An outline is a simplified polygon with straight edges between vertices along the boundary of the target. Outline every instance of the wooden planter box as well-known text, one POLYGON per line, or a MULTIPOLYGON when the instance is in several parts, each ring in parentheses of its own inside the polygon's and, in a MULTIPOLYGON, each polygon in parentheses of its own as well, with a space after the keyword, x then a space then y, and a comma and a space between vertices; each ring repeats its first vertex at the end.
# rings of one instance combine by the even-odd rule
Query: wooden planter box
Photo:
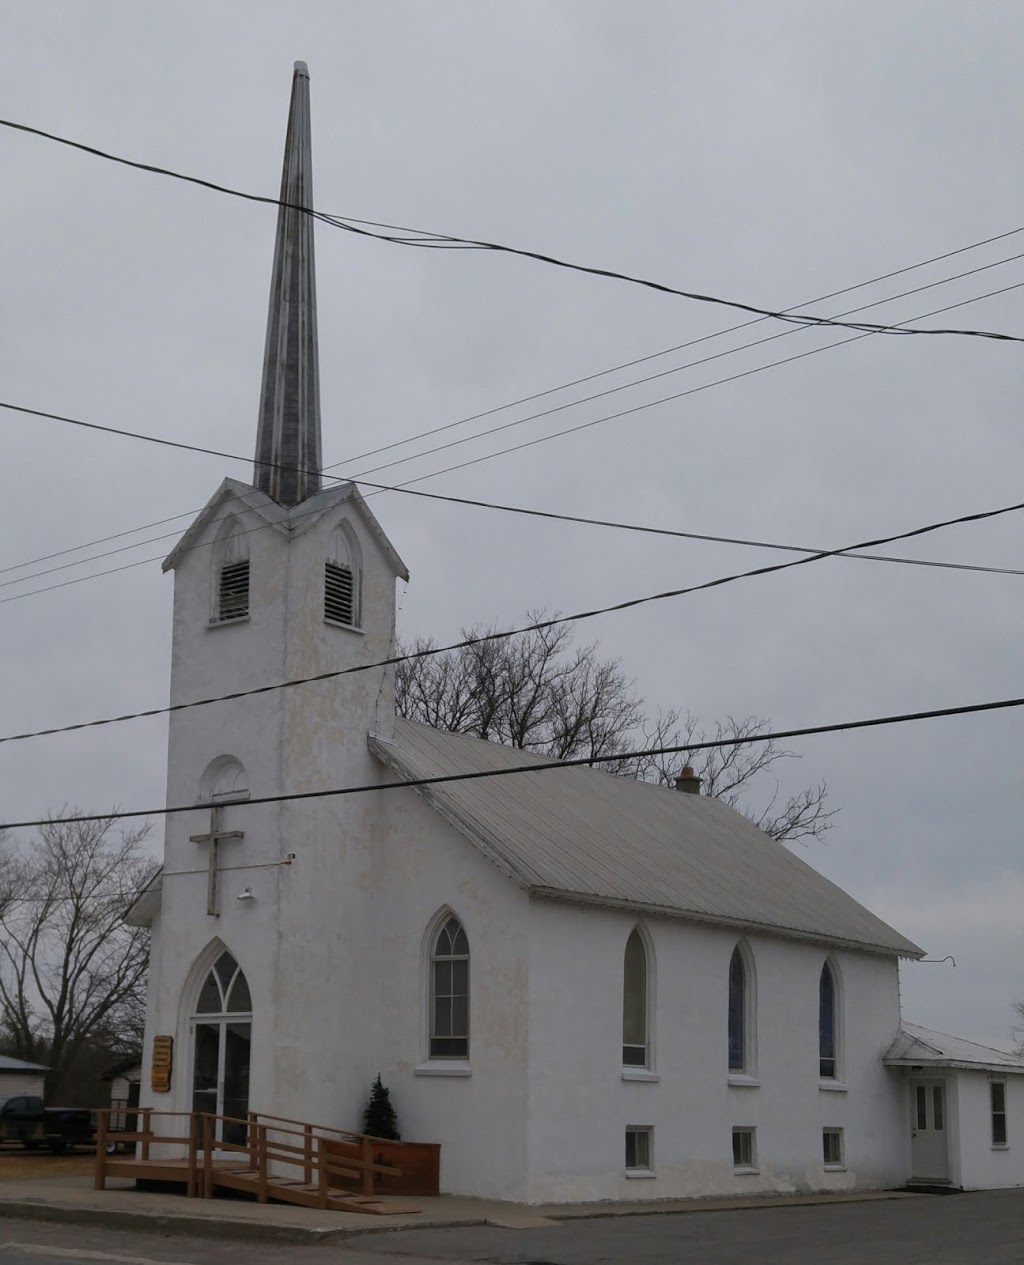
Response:
MULTIPOLYGON (((380 1139, 372 1142, 371 1159, 376 1164, 390 1164, 401 1172, 394 1175, 375 1172, 373 1176, 373 1194, 385 1195, 435 1196, 439 1194, 440 1144, 399 1142, 380 1139)), ((363 1153, 361 1144, 332 1140, 325 1143, 331 1155, 340 1159, 360 1159, 363 1153)), ((352 1182, 351 1189, 358 1190, 358 1182, 352 1182)))

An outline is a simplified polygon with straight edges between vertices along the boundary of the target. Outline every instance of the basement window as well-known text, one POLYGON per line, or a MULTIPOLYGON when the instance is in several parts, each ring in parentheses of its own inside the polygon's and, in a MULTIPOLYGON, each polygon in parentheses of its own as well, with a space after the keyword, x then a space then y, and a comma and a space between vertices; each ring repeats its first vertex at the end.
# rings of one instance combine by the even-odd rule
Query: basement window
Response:
POLYGON ((733 1128, 732 1134, 733 1165, 735 1170, 740 1172, 751 1171, 756 1171, 756 1130, 752 1128, 733 1128))
POLYGON ((630 1125, 625 1132, 625 1166, 627 1170, 649 1170, 653 1167, 651 1161, 652 1145, 652 1129, 648 1126, 639 1127, 630 1125))
POLYGON ((325 565, 324 614, 326 620, 350 627, 356 626, 356 596, 354 575, 349 567, 328 561, 325 565))
POLYGON ((248 617, 249 612, 249 586, 250 580, 249 559, 223 564, 220 572, 218 594, 218 620, 227 621, 248 617))
POLYGON ((844 1167, 843 1148, 843 1130, 839 1128, 824 1128, 823 1133, 823 1162, 826 1169, 838 1169, 844 1167))

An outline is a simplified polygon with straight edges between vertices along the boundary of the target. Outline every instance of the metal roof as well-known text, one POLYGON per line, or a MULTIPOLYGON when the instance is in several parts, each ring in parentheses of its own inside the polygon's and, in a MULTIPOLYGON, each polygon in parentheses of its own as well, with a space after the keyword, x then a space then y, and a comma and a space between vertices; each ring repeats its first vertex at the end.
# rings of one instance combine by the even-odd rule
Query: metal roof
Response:
POLYGON ((961 1068, 967 1070, 990 1071, 1024 1074, 1024 1057, 916 1025, 904 1022, 898 1035, 882 1059, 886 1065, 900 1067, 921 1066, 961 1068))
POLYGON ((28 1062, 5 1056, 0 1056, 0 1072, 45 1072, 51 1069, 47 1066, 28 1062))
MULTIPOLYGON (((632 909, 907 957, 923 956, 920 949, 724 802, 581 767, 563 767, 548 771, 419 787, 417 791, 520 885, 539 896, 632 909)), ((393 743, 370 737, 371 751, 403 777, 416 778, 481 771, 498 772, 545 760, 535 754, 398 718, 393 743)))

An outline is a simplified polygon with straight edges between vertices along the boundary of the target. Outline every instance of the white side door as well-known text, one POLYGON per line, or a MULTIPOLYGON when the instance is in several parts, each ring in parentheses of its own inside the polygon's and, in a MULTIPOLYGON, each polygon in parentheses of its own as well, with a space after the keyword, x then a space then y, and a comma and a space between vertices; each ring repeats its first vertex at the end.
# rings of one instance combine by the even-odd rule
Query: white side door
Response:
POLYGON ((912 1080, 910 1084, 911 1138, 911 1180, 923 1182, 944 1182, 949 1180, 945 1083, 940 1080, 912 1080))

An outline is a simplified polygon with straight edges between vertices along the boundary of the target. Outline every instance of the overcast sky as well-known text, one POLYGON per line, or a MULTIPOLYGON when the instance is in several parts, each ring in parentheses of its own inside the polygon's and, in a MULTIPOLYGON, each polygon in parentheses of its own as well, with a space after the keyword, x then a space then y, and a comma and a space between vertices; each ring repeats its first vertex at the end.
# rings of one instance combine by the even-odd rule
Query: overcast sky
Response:
MULTIPOLYGON (((310 63, 316 206, 332 212, 504 242, 697 290, 782 309, 1024 226, 1020 65, 1024 7, 1016 3, 624 3, 460 2, 3 2, 0 115, 142 160, 276 197, 293 60, 310 63)), ((246 462, 191 455, 4 411, 1 568, 200 508, 225 474, 250 480, 276 212, 0 129, 3 196, 0 273, 0 397, 14 403, 238 453, 246 462)), ((1022 499, 1021 346, 973 339, 874 336, 422 482, 425 489, 657 526, 829 548, 1022 499)), ((325 461, 351 474, 408 455, 370 479, 405 480, 849 337, 802 330, 762 347, 732 350, 788 327, 766 322, 552 397, 547 407, 722 351, 722 358, 428 457, 416 452, 537 412, 525 405, 354 465, 366 451, 730 327, 743 315, 503 255, 404 249, 318 226, 317 257, 325 461)), ((595 621, 580 631, 622 662, 648 701, 716 718, 757 714, 785 728, 1020 695, 1024 577, 833 559, 595 621)), ((1011 1041, 1012 999, 1023 995, 1022 711, 1011 711, 798 741, 781 790, 827 779, 836 827, 801 855, 937 957, 957 962, 901 968, 906 1018, 994 1044, 1011 1041)), ((477 621, 511 626, 530 608, 585 609, 778 560, 774 552, 545 523, 385 493, 371 504, 413 574, 400 608, 401 633, 448 639, 477 621)), ((156 561, 30 596, 31 590, 167 554, 187 518, 0 577, 0 733, 161 706, 167 700, 172 582, 156 561), (43 576, 40 571, 128 544, 132 550, 43 576)), ((0 747, 0 816, 15 821, 74 803, 89 811, 163 803, 166 724, 151 720, 0 747)), ((886 549, 910 556, 1012 568, 1024 565, 1019 514, 886 549)), ((814 307, 829 316, 1024 253, 1024 232, 814 307)), ((870 309, 864 318, 893 323, 1024 281, 1024 259, 870 309)), ((926 321, 1024 334, 1024 288, 926 321)))

